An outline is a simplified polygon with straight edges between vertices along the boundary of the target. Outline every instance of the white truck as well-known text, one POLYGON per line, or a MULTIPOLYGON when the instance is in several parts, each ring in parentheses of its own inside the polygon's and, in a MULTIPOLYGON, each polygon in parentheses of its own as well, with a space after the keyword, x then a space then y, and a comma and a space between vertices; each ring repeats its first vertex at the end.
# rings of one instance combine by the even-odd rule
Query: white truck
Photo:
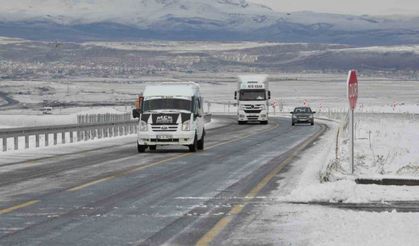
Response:
POLYGON ((200 94, 200 89, 199 85, 193 82, 187 82, 183 83, 164 83, 156 85, 148 85, 145 89, 138 109, 134 109, 133 113, 133 117, 139 119, 138 128, 138 135, 137 148, 139 153, 144 152, 148 148, 151 150, 156 150, 157 146, 166 145, 181 145, 188 146, 191 152, 204 149, 205 127, 205 123, 203 111, 203 99, 200 94))
POLYGON ((268 124, 269 112, 269 99, 271 98, 271 94, 269 90, 268 77, 267 75, 243 75, 239 76, 238 89, 235 93, 235 100, 237 100, 237 106, 238 110, 237 114, 238 118, 238 124, 244 124, 248 122, 259 122, 262 124, 268 124))

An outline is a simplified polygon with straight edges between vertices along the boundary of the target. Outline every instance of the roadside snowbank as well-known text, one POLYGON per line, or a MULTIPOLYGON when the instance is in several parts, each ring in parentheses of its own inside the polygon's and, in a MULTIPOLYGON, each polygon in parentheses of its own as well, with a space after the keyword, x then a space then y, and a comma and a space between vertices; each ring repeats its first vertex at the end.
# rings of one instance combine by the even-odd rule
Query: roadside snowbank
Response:
MULTIPOLYGON (((307 152, 299 163, 313 163, 305 169, 296 188, 289 195, 278 197, 279 201, 300 202, 331 202, 360 203, 390 201, 410 201, 419 200, 419 187, 393 186, 367 185, 359 185, 354 182, 356 177, 365 177, 377 179, 390 177, 419 178, 419 152, 415 151, 419 143, 419 122, 410 116, 379 114, 359 116, 356 121, 355 174, 350 174, 349 155, 349 141, 346 133, 339 141, 339 157, 337 161, 335 155, 336 143, 332 135, 319 142, 316 150, 307 152), (326 180, 332 182, 322 182, 326 180)), ((332 132, 336 135, 336 128, 332 132)))

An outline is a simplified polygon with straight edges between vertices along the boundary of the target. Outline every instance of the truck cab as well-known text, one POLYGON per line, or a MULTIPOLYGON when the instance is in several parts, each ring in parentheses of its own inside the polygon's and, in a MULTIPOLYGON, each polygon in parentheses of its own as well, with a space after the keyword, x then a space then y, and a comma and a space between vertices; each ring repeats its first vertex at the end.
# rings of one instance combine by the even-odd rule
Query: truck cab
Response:
POLYGON ((238 124, 244 124, 248 122, 259 122, 262 124, 268 124, 269 112, 269 100, 271 96, 268 86, 267 75, 246 75, 244 76, 239 76, 238 89, 235 93, 235 100, 237 100, 238 112, 237 110, 238 124))
POLYGON ((151 150, 156 150, 158 146, 169 145, 183 145, 188 147, 191 152, 204 149, 205 125, 203 109, 203 99, 200 94, 200 88, 198 84, 190 82, 184 83, 164 83, 157 85, 148 85, 145 89, 142 97, 141 108, 133 110, 133 117, 139 119, 138 126, 138 135, 137 148, 139 153, 144 152, 148 148, 151 150))

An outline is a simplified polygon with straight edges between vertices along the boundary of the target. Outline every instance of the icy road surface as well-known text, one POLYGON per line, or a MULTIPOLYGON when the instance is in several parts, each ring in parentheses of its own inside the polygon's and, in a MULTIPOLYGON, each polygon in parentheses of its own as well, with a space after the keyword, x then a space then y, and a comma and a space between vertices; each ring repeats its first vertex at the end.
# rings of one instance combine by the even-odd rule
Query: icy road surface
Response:
POLYGON ((135 138, 129 137, 115 145, 70 153, 31 160, 10 165, 4 164, 0 165, 0 245, 136 245, 140 244, 151 245, 166 243, 187 245, 199 242, 205 244, 223 236, 222 232, 228 224, 234 225, 234 221, 247 214, 241 212, 246 205, 257 199, 276 185, 270 180, 279 173, 286 172, 288 164, 307 146, 327 128, 323 125, 291 127, 289 119, 272 119, 269 125, 237 125, 235 119, 226 117, 225 124, 208 131, 205 152, 189 153, 186 148, 159 148, 155 153, 136 154, 135 138))

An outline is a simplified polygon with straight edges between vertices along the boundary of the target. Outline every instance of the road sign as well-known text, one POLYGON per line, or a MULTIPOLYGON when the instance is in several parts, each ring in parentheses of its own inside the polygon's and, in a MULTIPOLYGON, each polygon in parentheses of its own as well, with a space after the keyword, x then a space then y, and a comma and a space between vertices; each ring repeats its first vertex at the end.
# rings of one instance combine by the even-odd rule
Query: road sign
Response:
POLYGON ((358 82, 356 70, 352 70, 350 71, 349 72, 347 82, 347 86, 348 98, 351 110, 354 110, 356 106, 358 97, 358 82))
POLYGON ((351 140, 350 149, 350 157, 351 169, 352 175, 354 172, 354 110, 356 107, 358 96, 358 82, 356 70, 352 70, 348 72, 347 87, 347 91, 350 109, 350 142, 351 140))

